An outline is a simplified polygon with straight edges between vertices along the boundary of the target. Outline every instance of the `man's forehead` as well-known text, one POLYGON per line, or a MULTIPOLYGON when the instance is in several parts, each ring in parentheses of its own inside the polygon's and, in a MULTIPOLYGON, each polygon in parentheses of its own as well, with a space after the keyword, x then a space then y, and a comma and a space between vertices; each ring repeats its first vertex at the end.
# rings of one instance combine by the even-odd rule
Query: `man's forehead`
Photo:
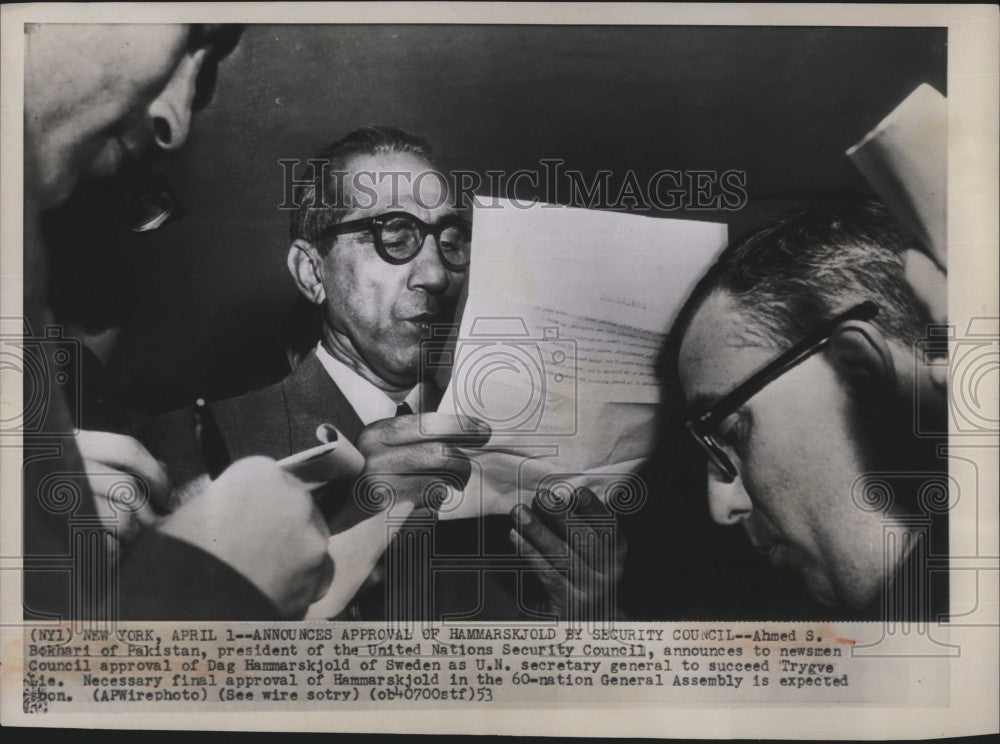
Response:
POLYGON ((353 156, 346 161, 345 195, 354 202, 349 204, 352 216, 376 213, 387 209, 400 208, 410 209, 416 207, 418 211, 435 212, 451 208, 445 179, 425 157, 411 153, 391 152, 377 155, 362 154, 353 156))
POLYGON ((687 400, 716 398, 728 392, 774 356, 773 350, 749 344, 744 324, 746 320, 737 304, 728 295, 713 293, 706 298, 692 318, 682 340, 679 357, 679 372, 683 391, 687 400))

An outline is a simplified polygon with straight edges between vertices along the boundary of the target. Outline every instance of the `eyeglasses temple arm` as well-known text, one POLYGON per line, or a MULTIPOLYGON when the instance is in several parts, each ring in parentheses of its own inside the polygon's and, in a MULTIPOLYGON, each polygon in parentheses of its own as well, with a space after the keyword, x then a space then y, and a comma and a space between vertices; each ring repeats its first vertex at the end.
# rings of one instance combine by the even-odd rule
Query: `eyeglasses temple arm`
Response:
POLYGON ((832 333, 840 323, 852 320, 871 320, 879 313, 879 307, 874 301, 866 300, 835 317, 804 339, 796 344, 717 401, 707 411, 692 419, 693 431, 702 432, 710 429, 712 424, 729 413, 790 369, 798 365, 828 342, 832 333))

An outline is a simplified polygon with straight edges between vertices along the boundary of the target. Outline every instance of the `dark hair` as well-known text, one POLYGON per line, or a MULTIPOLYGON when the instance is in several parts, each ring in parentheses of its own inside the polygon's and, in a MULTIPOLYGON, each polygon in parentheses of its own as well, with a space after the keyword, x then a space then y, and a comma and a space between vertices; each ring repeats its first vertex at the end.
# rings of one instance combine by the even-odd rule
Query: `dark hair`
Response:
POLYGON ((748 345, 786 349, 837 313, 868 298, 877 302, 881 310, 873 323, 889 338, 908 347, 923 335, 929 318, 904 277, 904 250, 917 247, 916 241, 889 213, 885 206, 872 197, 847 192, 820 198, 753 233, 726 250, 696 286, 677 319, 670 335, 678 346, 695 312, 710 295, 720 292, 729 296, 741 311, 740 331, 748 345))
POLYGON ((359 155, 374 156, 392 153, 408 153, 430 160, 432 156, 431 148, 424 140, 399 129, 380 125, 372 125, 355 130, 327 147, 314 160, 326 160, 328 166, 321 171, 317 167, 316 182, 303 188, 295 200, 299 207, 291 214, 290 235, 292 240, 302 239, 314 244, 322 252, 330 248, 321 244, 323 230, 337 223, 346 209, 338 189, 342 180, 335 173, 344 171, 348 160, 359 155))
POLYGON ((189 31, 188 50, 195 51, 203 48, 207 50, 206 57, 198 74, 192 106, 192 111, 200 111, 210 102, 213 96, 217 77, 218 62, 230 54, 237 45, 245 28, 243 24, 192 24, 189 31))

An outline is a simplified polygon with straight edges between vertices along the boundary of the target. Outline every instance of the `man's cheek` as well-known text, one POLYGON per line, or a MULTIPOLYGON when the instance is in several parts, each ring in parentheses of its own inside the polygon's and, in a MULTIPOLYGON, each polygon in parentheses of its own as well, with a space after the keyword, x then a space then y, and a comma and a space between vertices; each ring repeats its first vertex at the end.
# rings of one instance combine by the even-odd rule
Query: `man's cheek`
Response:
POLYGON ((134 33, 126 33, 118 42, 123 50, 114 71, 115 78, 109 89, 120 91, 130 90, 134 105, 141 105, 144 97, 147 104, 164 88, 175 72, 186 50, 188 31, 182 25, 172 28, 136 28, 134 33))
POLYGON ((353 272, 347 277, 348 282, 344 288, 358 316, 366 319, 366 324, 373 329, 379 329, 384 333, 390 332, 398 322, 395 317, 393 311, 394 307, 393 300, 386 288, 375 278, 360 272, 353 272))
POLYGON ((747 458, 739 467, 742 484, 751 501, 752 511, 750 518, 745 523, 748 531, 761 540, 770 541, 777 539, 784 541, 792 538, 793 525, 789 524, 789 511, 795 511, 795 505, 788 502, 796 497, 794 491, 790 494, 788 481, 777 473, 770 472, 753 458, 747 458))

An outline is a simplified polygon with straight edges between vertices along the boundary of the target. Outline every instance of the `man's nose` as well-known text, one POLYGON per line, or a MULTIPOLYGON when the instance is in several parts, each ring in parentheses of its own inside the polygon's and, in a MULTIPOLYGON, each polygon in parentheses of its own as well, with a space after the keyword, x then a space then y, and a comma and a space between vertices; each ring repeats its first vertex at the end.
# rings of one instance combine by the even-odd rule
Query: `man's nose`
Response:
POLYGON ((711 469, 708 478, 708 497, 710 513, 715 522, 724 526, 734 525, 748 518, 752 511, 752 503, 742 484, 741 480, 738 476, 732 483, 727 483, 712 474, 711 469))
POLYGON ((412 261, 413 267, 410 274, 408 285, 410 289, 420 288, 430 293, 438 294, 446 290, 449 286, 450 278, 447 270, 442 262, 435 238, 431 235, 427 235, 419 253, 412 261))
POLYGON ((182 146, 188 137, 192 115, 192 108, 195 95, 197 78, 205 57, 206 50, 200 50, 182 58, 167 85, 150 105, 148 113, 152 122, 155 142, 160 149, 167 151, 175 150, 182 146))

